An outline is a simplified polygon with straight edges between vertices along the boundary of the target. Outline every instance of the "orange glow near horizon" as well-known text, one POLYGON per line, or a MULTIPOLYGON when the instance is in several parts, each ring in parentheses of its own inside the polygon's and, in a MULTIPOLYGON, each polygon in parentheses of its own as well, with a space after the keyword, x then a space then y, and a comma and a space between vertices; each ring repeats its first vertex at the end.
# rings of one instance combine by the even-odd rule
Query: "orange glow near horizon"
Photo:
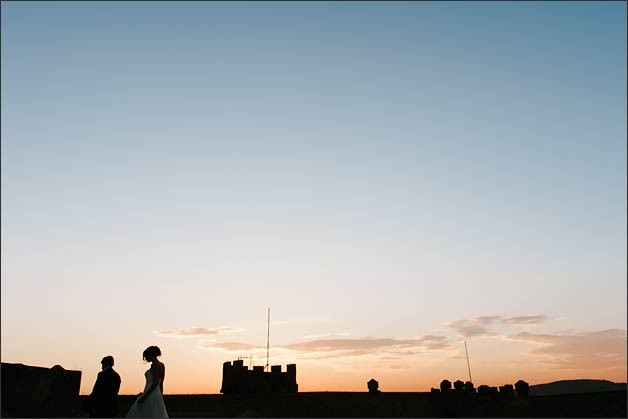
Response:
MULTIPOLYGON (((285 336, 271 347, 270 364, 285 366, 293 363, 297 365, 297 381, 300 392, 333 391, 366 391, 366 382, 372 378, 378 381, 382 392, 425 392, 439 385, 443 379, 468 381, 468 373, 462 332, 475 334, 467 339, 473 384, 497 386, 524 380, 532 385, 567 379, 604 379, 616 382, 626 382, 626 329, 610 329, 582 332, 548 332, 556 327, 544 325, 549 322, 545 316, 482 316, 448 323, 453 330, 433 329, 414 336, 364 337, 341 333, 323 335, 301 334, 301 338, 289 338, 299 334, 276 328, 275 333, 285 336)), ((253 365, 265 365, 266 359, 265 335, 242 331, 246 328, 196 328, 162 331, 149 330, 141 334, 131 334, 132 338, 115 340, 111 336, 94 334, 93 339, 83 339, 79 345, 69 347, 53 335, 21 336, 39 340, 30 342, 2 341, 2 362, 48 367, 59 365, 67 369, 82 371, 80 394, 90 394, 100 368, 100 359, 105 355, 115 356, 114 368, 122 378, 120 394, 139 394, 145 387, 144 373, 150 366, 142 360, 141 354, 146 342, 158 345, 162 351, 161 361, 166 365, 164 394, 219 394, 221 385, 223 362, 236 360, 240 356, 253 356, 253 365)))
MULTIPOLYGON (((454 381, 458 379, 468 381, 468 372, 459 365, 443 365, 438 368, 417 368, 406 370, 390 370, 366 367, 356 371, 338 370, 329 366, 319 366, 309 362, 297 364, 297 380, 300 392, 314 392, 337 391, 359 392, 366 391, 366 382, 373 377, 380 383, 380 389, 385 392, 428 392, 432 386, 437 388, 443 379, 454 381)), ((533 385, 568 379, 602 379, 618 382, 626 382, 626 371, 620 368, 603 372, 584 370, 561 371, 544 368, 540 365, 534 366, 518 366, 486 370, 477 369, 473 381, 476 386, 483 384, 494 386, 513 384, 519 379, 523 379, 533 385)), ((171 365, 165 383, 165 394, 219 394, 222 377, 222 366, 210 366, 199 368, 194 372, 187 368, 180 372, 171 365)), ((136 395, 143 389, 144 382, 141 374, 130 375, 119 371, 123 377, 120 394, 136 395)), ((81 394, 85 395, 90 393, 93 380, 84 372, 81 394)))
MULTIPOLYGON (((425 392, 439 385, 442 379, 468 381, 468 373, 462 340, 454 335, 441 339, 429 334, 420 338, 402 339, 348 338, 299 341, 271 348, 271 365, 283 365, 293 363, 297 364, 297 381, 300 392, 334 391, 366 391, 366 382, 372 378, 379 381, 381 392, 425 392), (419 342, 438 343, 435 347, 417 346, 419 342)), ((469 353, 474 384, 497 386, 523 379, 532 385, 568 379, 602 379, 618 382, 626 382, 626 332, 617 328, 602 331, 566 335, 508 331, 469 339, 469 353)), ((163 351, 162 361, 166 365, 165 394, 218 394, 221 386, 223 362, 234 360, 243 355, 254 354, 254 365, 263 365, 265 361, 265 349, 259 349, 260 344, 250 346, 245 335, 241 342, 187 338, 154 337, 148 334, 143 339, 156 341, 163 351)), ((49 367, 57 364, 69 369, 82 371, 80 394, 90 394, 100 368, 99 362, 102 355, 113 354, 115 359, 114 369, 122 376, 120 394, 139 394, 144 388, 144 373, 150 366, 143 362, 136 342, 124 342, 107 347, 98 342, 84 344, 79 352, 72 352, 62 345, 49 345, 43 353, 40 346, 25 346, 23 350, 16 350, 13 343, 4 341, 3 346, 3 362, 49 367)))
MULTIPOLYGON (((362 392, 367 390, 366 383, 370 378, 376 378, 379 382, 381 390, 385 392, 429 392, 431 387, 438 388, 441 380, 446 379, 453 381, 457 379, 465 380, 469 378, 463 375, 453 376, 441 376, 437 374, 433 374, 422 379, 411 377, 397 376, 390 374, 371 374, 365 373, 360 377, 346 377, 340 374, 297 374, 297 381, 299 385, 299 392, 323 392, 332 391, 362 392)), ((617 382, 626 382, 626 374, 617 370, 613 375, 600 376, 599 374, 584 371, 565 374, 549 373, 545 375, 541 374, 524 374, 512 376, 505 374, 499 374, 491 375, 491 379, 473 383, 477 386, 483 384, 494 386, 513 384, 520 379, 524 379, 532 385, 571 379, 602 379, 617 382)), ((213 382, 209 387, 204 377, 186 377, 182 379, 173 379, 166 383, 165 394, 219 394, 219 380, 217 388, 213 382)), ((120 395, 136 395, 141 391, 142 383, 135 381, 121 386, 120 395)), ((82 388, 81 395, 90 394, 91 388, 82 388)))
MULTIPOLYGON (((385 392, 426 392, 435 387, 445 378, 451 381, 468 379, 466 360, 460 356, 460 352, 450 351, 436 354, 425 354, 418 358, 391 360, 370 355, 347 358, 313 360, 299 358, 310 354, 280 355, 270 361, 273 366, 297 363, 297 380, 300 392, 337 391, 366 391, 366 382, 373 377, 380 383, 380 389, 385 392)), ((532 385, 567 379, 602 379, 618 382, 626 382, 625 354, 612 364, 602 363, 609 355, 599 358, 579 359, 580 367, 547 364, 547 358, 532 358, 515 343, 516 349, 508 352, 505 345, 501 351, 489 350, 489 342, 473 341, 471 363, 473 381, 476 386, 483 384, 497 386, 523 379, 532 385)), ((169 350, 161 359, 166 364, 165 394, 219 394, 222 377, 222 365, 224 361, 237 359, 237 355, 224 352, 207 351, 190 348, 187 341, 178 341, 169 345, 161 345, 169 350)), ((3 362, 49 367, 60 363, 65 369, 82 370, 80 394, 85 395, 90 394, 97 374, 100 370, 97 360, 91 362, 69 355, 55 359, 43 357, 27 359, 21 356, 7 356, 3 353, 3 362)), ((122 377, 120 394, 136 395, 144 389, 144 371, 149 367, 134 356, 117 356, 115 368, 122 377)), ((558 354, 557 359, 564 358, 558 354)))

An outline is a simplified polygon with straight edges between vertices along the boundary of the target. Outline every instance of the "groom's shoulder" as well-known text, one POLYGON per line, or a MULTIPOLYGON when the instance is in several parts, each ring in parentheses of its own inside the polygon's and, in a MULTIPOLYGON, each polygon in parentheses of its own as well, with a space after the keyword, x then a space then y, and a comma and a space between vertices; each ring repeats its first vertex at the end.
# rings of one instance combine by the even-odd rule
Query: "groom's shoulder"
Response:
POLYGON ((112 368, 108 368, 108 369, 99 372, 98 375, 99 376, 105 376, 105 375, 117 377, 119 378, 119 374, 112 368))

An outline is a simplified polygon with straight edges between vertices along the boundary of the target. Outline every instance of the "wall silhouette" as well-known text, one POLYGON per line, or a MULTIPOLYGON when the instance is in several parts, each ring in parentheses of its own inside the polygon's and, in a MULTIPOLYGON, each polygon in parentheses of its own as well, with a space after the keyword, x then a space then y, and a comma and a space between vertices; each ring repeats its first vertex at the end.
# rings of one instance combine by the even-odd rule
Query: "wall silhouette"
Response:
POLYGON ((520 380, 515 383, 515 389, 519 398, 527 398, 529 394, 529 384, 522 380, 520 380))
POLYGON ((80 410, 79 394, 81 377, 81 371, 66 370, 58 365, 49 368, 30 366, 21 364, 1 363, 1 383, 2 417, 10 416, 17 417, 23 416, 58 417, 66 417, 75 416, 80 410))

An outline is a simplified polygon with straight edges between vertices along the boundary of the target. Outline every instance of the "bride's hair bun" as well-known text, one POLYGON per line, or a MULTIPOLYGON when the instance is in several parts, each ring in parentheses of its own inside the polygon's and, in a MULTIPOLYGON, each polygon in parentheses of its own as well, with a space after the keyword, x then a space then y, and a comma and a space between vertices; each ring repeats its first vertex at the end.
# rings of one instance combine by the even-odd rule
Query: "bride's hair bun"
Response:
POLYGON ((161 355, 161 350, 156 346, 150 346, 144 350, 143 355, 143 359, 147 359, 149 357, 156 357, 161 355))

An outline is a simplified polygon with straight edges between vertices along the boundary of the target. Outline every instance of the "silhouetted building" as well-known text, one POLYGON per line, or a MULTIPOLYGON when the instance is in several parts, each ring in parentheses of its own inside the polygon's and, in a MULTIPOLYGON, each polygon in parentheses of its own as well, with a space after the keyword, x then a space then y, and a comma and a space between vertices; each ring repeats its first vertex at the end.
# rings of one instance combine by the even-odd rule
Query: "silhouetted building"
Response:
POLYGON ((368 390, 370 393, 378 393, 379 391, 378 386, 379 388, 379 386, 378 382, 374 379, 370 379, 367 384, 368 390))
POLYGON ((484 398, 489 398, 493 400, 498 399, 499 397, 498 389, 497 387, 493 387, 486 385, 480 385, 477 389, 477 395, 484 398))
POLYGON ((464 389, 464 382, 460 380, 458 380, 453 383, 453 385, 455 390, 458 391, 463 391, 464 389))
POLYGON ((270 372, 264 371, 264 366, 254 366, 252 370, 248 369, 244 364, 243 360, 237 360, 232 363, 228 361, 223 364, 223 373, 221 393, 226 394, 269 393, 294 393, 298 392, 298 385, 296 382, 296 364, 288 364, 286 373, 281 371, 281 365, 272 366, 270 372))
POLYGON ((49 368, 30 366, 21 364, 1 363, 1 383, 2 417, 71 417, 76 416, 80 409, 79 393, 81 377, 81 371, 66 370, 58 365, 49 368))
POLYGON ((529 384, 522 380, 520 380, 515 383, 515 389, 519 398, 527 398, 529 394, 529 384))
POLYGON ((447 392, 451 390, 452 386, 452 385, 450 381, 445 379, 440 384, 440 388, 441 392, 447 392))
POLYGON ((508 399, 512 398, 514 395, 514 389, 512 385, 511 384, 507 384, 499 387, 499 393, 501 398, 508 399))
POLYGON ((467 381, 464 385, 464 389, 465 393, 474 394, 475 394, 475 390, 474 385, 471 381, 467 381))

